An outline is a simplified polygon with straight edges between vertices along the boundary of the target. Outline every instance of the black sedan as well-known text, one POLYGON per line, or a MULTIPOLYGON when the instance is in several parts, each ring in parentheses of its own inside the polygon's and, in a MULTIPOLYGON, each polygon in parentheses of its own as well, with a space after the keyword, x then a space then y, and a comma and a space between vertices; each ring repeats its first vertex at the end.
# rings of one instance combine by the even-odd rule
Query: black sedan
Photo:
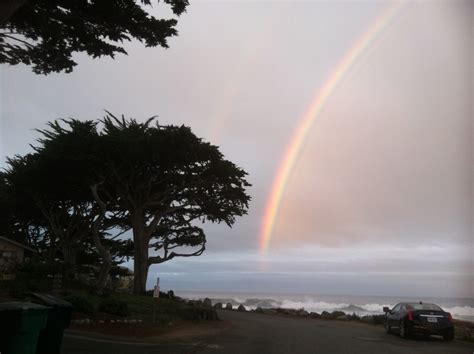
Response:
POLYGON ((413 334, 432 335, 441 335, 446 340, 450 341, 454 339, 454 327, 452 318, 450 313, 446 312, 438 306, 434 304, 418 302, 420 303, 400 303, 394 306, 391 310, 387 307, 382 308, 386 314, 385 323, 385 329, 388 334, 396 329, 401 337, 404 338, 413 334))

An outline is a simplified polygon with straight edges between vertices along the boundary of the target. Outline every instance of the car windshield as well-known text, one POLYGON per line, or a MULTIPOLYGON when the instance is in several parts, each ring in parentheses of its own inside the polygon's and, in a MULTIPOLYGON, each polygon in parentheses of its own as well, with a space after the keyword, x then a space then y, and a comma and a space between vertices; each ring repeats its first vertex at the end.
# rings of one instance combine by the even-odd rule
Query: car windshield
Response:
POLYGON ((409 310, 425 310, 438 311, 442 311, 442 309, 438 306, 434 304, 426 304, 412 303, 410 304, 406 304, 406 308, 409 310))

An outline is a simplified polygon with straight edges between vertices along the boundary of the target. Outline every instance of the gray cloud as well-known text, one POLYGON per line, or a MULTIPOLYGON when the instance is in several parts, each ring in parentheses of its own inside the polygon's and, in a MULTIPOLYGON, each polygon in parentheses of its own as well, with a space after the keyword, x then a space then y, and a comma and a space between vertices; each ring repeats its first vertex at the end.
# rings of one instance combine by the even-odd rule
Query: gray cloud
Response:
POLYGON ((249 172, 252 200, 249 215, 239 220, 232 229, 219 225, 207 225, 208 251, 202 257, 186 260, 177 259, 152 271, 163 275, 167 283, 182 289, 281 289, 282 284, 296 291, 357 292, 362 288, 373 293, 396 291, 397 285, 414 293, 455 294, 472 295, 472 219, 472 61, 471 24, 472 2, 419 2, 409 5, 356 64, 347 79, 339 86, 312 128, 284 196, 268 259, 258 255, 260 223, 275 172, 296 124, 333 67, 386 4, 378 2, 192 2, 188 12, 179 21, 180 35, 171 41, 169 50, 143 48, 135 42, 127 46, 129 56, 96 60, 81 56, 76 70, 70 75, 35 76, 27 67, 1 67, 0 156, 29 152, 29 145, 37 136, 33 129, 43 127, 46 122, 59 117, 100 118, 104 109, 142 119, 158 114, 161 124, 189 124, 197 134, 220 146, 226 156, 249 172), (424 247, 431 250, 419 259, 417 252, 424 247))

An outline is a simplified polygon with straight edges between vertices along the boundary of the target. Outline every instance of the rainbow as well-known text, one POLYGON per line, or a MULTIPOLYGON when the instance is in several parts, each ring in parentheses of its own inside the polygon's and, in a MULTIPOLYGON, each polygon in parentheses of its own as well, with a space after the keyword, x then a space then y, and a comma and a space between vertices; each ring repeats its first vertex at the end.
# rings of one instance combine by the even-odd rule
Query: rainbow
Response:
POLYGON ((281 160, 267 201, 261 226, 259 238, 259 248, 261 254, 265 254, 268 250, 277 217, 282 198, 292 170, 296 162, 315 119, 319 116, 325 105, 325 104, 360 56, 389 24, 400 11, 405 2, 398 1, 389 4, 385 9, 371 24, 368 28, 356 41, 346 53, 330 74, 322 87, 318 90, 306 111, 300 120, 298 125, 293 134, 281 160))

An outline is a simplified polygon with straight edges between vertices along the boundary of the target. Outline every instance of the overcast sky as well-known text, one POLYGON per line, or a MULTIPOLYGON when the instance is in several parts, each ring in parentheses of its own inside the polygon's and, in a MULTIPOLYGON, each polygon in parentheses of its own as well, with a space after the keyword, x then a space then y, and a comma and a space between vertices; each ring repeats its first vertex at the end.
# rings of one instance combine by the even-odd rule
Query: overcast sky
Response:
MULTIPOLYGON (((455 1, 408 3, 357 59, 312 126, 286 188, 267 255, 259 254, 259 234, 264 210, 276 172, 293 132, 315 95, 337 63, 389 4, 381 1, 352 2, 193 1, 178 23, 179 36, 169 41, 170 49, 144 48, 136 43, 127 44, 128 56, 95 60, 78 55, 79 64, 72 74, 34 75, 27 66, 1 67, 0 158, 26 152, 36 136, 33 128, 42 128, 47 121, 62 117, 101 119, 105 110, 143 120, 157 114, 161 124, 188 124, 197 135, 220 146, 225 156, 249 172, 251 203, 248 215, 238 220, 232 230, 223 225, 207 225, 207 251, 200 257, 174 260, 151 269, 150 285, 158 274, 165 289, 199 290, 282 291, 353 294, 474 296, 473 257, 473 71, 473 2, 455 1)), ((162 3, 153 10, 158 16, 169 14, 162 3)))

